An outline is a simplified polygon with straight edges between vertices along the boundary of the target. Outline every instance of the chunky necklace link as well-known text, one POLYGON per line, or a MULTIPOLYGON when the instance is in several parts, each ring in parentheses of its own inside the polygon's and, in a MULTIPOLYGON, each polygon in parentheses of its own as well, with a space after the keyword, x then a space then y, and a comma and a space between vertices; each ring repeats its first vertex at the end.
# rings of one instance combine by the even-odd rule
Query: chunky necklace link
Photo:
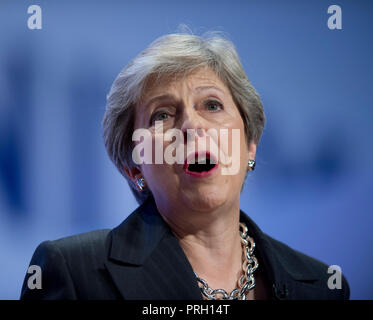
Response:
POLYGON ((243 250, 243 256, 244 256, 242 268, 243 273, 239 279, 237 287, 231 291, 230 295, 223 289, 211 289, 206 281, 201 278, 195 273, 199 286, 204 297, 205 297, 209 300, 246 300, 246 296, 248 291, 254 288, 256 284, 254 274, 259 265, 257 260, 253 253, 255 248, 255 244, 253 239, 247 234, 248 230, 247 226, 243 223, 239 223, 240 228, 239 232, 241 237, 241 242, 243 250))

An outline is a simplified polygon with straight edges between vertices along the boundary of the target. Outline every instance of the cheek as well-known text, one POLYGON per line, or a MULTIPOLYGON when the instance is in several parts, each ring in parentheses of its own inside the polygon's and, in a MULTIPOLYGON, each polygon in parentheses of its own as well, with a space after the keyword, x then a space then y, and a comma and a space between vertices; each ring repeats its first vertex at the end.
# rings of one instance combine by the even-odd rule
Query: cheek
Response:
POLYGON ((237 128, 239 128, 240 132, 240 156, 242 160, 248 159, 248 149, 246 136, 244 123, 240 115, 238 115, 237 128))
POLYGON ((169 165, 165 164, 153 164, 151 165, 143 165, 142 171, 146 182, 151 191, 167 192, 175 187, 176 183, 172 169, 169 165))
POLYGON ((152 189, 169 190, 170 185, 175 186, 175 181, 174 166, 167 163, 164 158, 164 153, 167 146, 172 142, 164 141, 164 137, 162 133, 156 134, 153 133, 152 142, 152 164, 142 165, 142 171, 148 186, 152 189))
POLYGON ((246 165, 248 158, 248 149, 246 139, 244 124, 241 115, 237 114, 233 121, 229 125, 228 134, 226 139, 222 139, 220 144, 221 152, 225 155, 227 159, 231 159, 229 162, 233 163, 232 164, 228 173, 234 175, 241 175, 242 171, 246 175, 246 165))
POLYGON ((249 150, 247 145, 247 141, 243 122, 240 116, 239 117, 240 121, 237 122, 237 127, 235 128, 239 128, 239 134, 237 134, 237 138, 233 140, 233 153, 235 157, 235 161, 237 161, 236 166, 235 172, 237 173, 237 178, 241 183, 245 176, 246 176, 248 159, 249 159, 249 150))
POLYGON ((249 158, 249 150, 248 148, 246 135, 243 129, 242 132, 240 139, 241 139, 240 143, 241 155, 241 159, 247 162, 249 158))

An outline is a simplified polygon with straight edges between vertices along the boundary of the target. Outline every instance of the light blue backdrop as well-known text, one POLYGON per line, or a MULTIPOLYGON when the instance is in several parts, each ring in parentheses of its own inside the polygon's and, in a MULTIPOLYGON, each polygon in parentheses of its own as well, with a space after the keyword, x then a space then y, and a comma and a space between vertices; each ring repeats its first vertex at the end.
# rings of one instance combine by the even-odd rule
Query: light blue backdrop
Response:
POLYGON ((328 263, 339 265, 349 281, 352 299, 373 299, 372 281, 373 255, 372 244, 373 182, 373 102, 373 47, 372 42, 373 6, 371 1, 178 1, 37 1, 1 0, 0 8, 0 299, 17 299, 26 270, 34 249, 42 241, 100 228, 112 228, 121 222, 137 205, 128 187, 106 155, 101 136, 101 127, 106 95, 116 75, 127 62, 158 36, 175 31, 180 23, 187 24, 197 35, 209 30, 225 31, 236 45, 246 71, 262 98, 268 121, 258 153, 256 170, 248 179, 242 195, 242 207, 265 232, 297 249, 328 263), (27 29, 27 7, 37 3, 42 9, 42 30, 27 29), (327 7, 336 3, 342 7, 342 30, 329 30, 327 7))

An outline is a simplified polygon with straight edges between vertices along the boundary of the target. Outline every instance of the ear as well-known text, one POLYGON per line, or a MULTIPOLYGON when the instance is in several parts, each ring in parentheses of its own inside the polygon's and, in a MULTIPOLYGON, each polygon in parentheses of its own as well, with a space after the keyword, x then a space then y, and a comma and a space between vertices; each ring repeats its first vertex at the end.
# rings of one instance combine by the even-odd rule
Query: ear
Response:
POLYGON ((142 175, 142 173, 138 167, 135 166, 131 168, 127 168, 125 167, 123 168, 126 174, 132 182, 136 185, 137 181, 142 175))
POLYGON ((254 142, 251 141, 249 144, 248 149, 249 160, 255 160, 255 158, 257 146, 254 142))

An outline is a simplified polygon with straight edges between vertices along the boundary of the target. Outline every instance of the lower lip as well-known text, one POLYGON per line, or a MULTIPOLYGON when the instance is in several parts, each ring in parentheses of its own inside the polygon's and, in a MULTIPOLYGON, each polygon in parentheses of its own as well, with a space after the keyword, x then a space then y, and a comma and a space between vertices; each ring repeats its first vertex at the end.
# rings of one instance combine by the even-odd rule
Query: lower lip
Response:
POLYGON ((190 171, 188 170, 188 166, 186 163, 184 166, 184 168, 183 168, 186 174, 199 178, 203 178, 211 176, 218 168, 218 163, 216 163, 216 164, 211 170, 207 171, 199 172, 190 171))

